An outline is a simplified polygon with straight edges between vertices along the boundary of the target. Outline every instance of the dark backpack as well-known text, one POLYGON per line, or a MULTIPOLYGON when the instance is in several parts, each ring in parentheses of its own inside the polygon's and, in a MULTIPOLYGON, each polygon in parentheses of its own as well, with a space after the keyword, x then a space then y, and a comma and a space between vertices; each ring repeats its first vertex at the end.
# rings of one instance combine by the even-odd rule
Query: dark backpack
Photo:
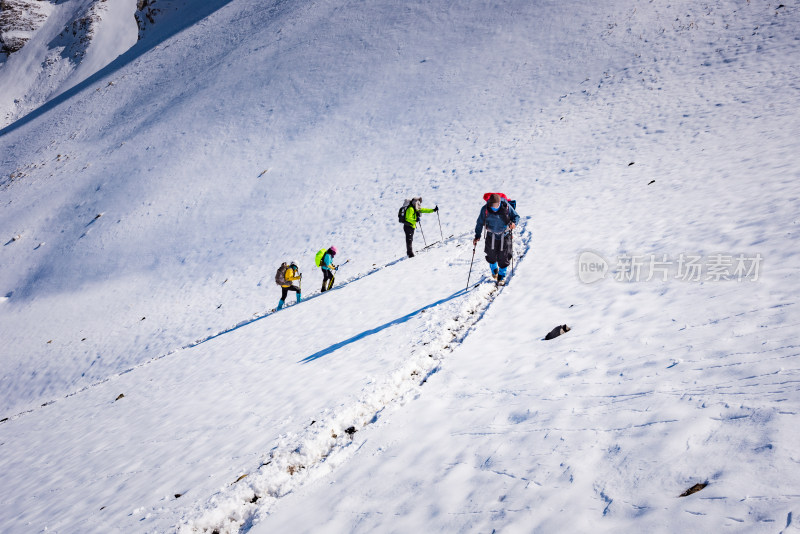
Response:
POLYGON ((276 284, 282 286, 288 283, 285 278, 285 273, 289 266, 284 261, 278 269, 275 276, 275 280, 276 284))
POLYGON ((411 204, 411 200, 410 199, 406 199, 402 207, 399 209, 398 214, 398 219, 401 224, 405 224, 406 222, 406 213, 408 208, 411 204))

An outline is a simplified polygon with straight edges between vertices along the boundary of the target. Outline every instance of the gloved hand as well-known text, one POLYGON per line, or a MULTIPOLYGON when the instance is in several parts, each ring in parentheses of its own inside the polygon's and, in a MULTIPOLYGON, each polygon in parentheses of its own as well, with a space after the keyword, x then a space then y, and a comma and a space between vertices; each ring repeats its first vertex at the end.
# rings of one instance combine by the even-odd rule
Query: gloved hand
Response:
POLYGON ((434 209, 434 212, 438 212, 439 210, 438 205, 436 205, 434 209))

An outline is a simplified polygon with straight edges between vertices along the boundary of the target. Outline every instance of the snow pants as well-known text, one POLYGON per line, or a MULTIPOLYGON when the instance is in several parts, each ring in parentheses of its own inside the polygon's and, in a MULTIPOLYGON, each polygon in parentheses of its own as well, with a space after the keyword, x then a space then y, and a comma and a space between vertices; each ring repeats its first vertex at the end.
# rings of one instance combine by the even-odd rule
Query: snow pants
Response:
POLYGON ((415 228, 408 224, 404 224, 403 227, 405 235, 406 247, 408 257, 414 257, 413 246, 412 248, 413 242, 413 237, 415 230, 415 228))
POLYGON ((322 287, 321 291, 324 292, 332 287, 334 279, 334 274, 332 270, 328 269, 322 269, 323 275, 322 287))
POLYGON ((510 233, 502 234, 495 234, 491 232, 486 232, 485 247, 486 261, 491 264, 496 263, 502 269, 508 267, 511 261, 512 253, 512 241, 510 233))
POLYGON ((289 286, 281 286, 282 290, 282 295, 280 300, 285 301, 287 296, 288 296, 289 291, 293 291, 299 294, 301 292, 300 288, 297 287, 293 285, 289 286))

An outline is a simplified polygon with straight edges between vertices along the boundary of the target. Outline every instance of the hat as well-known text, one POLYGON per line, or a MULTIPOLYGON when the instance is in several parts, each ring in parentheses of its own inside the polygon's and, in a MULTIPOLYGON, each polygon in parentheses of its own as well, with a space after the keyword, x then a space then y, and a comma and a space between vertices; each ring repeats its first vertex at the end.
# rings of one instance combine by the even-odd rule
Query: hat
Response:
POLYGON ((331 246, 329 250, 335 255, 338 252, 335 246, 331 246))
POLYGON ((492 193, 494 194, 491 194, 487 202, 491 205, 497 204, 501 202, 501 198, 500 197, 497 193, 492 193))

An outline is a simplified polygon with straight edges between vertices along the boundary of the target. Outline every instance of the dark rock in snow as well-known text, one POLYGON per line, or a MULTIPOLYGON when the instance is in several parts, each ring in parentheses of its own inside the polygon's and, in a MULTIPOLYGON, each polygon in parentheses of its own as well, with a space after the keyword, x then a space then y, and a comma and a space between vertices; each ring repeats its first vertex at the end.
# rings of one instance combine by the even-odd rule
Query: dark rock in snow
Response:
POLYGON ((48 10, 44 4, 33 0, 0 0, 0 54, 6 56, 21 49, 33 35, 45 22, 48 16, 48 10))
POLYGON ((62 46, 61 57, 69 60, 76 64, 80 63, 97 32, 98 25, 106 8, 104 2, 100 1, 88 3, 88 9, 80 13, 76 18, 69 22, 58 36, 47 45, 54 49, 62 46))
POLYGON ((292 476, 296 473, 297 473, 301 470, 306 468, 302 465, 291 465, 287 468, 287 472, 292 476))
POLYGON ((158 0, 137 0, 137 10, 134 14, 139 31, 138 36, 138 40, 142 39, 147 29, 156 22, 156 18, 161 14, 162 10, 160 6, 155 6, 158 0))
POLYGON ((708 486, 708 482, 701 483, 695 484, 680 495, 679 497, 686 497, 693 494, 698 492, 708 486))
POLYGON ((564 325, 560 325, 554 328, 545 336, 544 340, 550 340, 560 336, 567 332, 571 330, 565 323, 564 325))

